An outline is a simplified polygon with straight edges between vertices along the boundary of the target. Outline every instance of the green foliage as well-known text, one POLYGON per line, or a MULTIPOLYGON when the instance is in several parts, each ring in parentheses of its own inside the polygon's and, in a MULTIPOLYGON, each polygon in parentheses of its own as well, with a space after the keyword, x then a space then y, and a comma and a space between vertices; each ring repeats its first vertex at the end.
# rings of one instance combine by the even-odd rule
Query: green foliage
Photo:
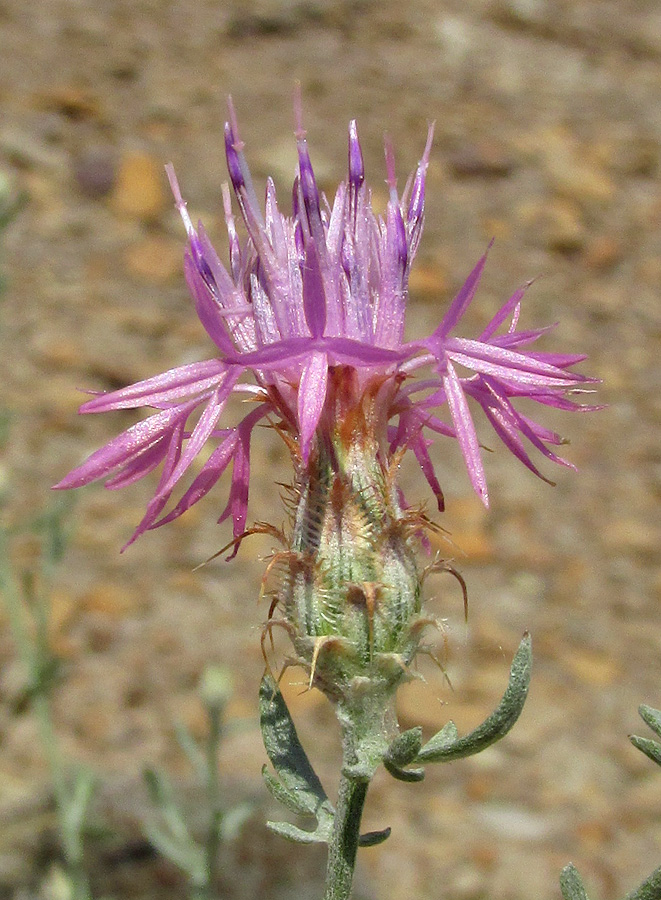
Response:
POLYGON ((316 829, 308 832, 287 823, 267 823, 270 830, 290 840, 303 843, 327 843, 330 837, 334 816, 334 810, 301 744, 284 699, 274 680, 268 675, 264 675, 260 688, 260 718, 262 734, 266 751, 279 779, 274 778, 264 766, 263 774, 267 788, 275 798, 293 812, 316 819, 316 829))
POLYGON ((532 647, 530 635, 526 634, 522 640, 512 663, 508 686, 498 707, 482 724, 464 737, 459 737, 454 723, 450 722, 425 744, 417 755, 416 762, 444 762, 472 755, 482 751, 506 735, 520 716, 528 693, 532 666, 532 647))
MULTIPOLYGON (((649 738, 645 738, 632 735, 629 739, 633 745, 644 753, 653 761, 661 766, 661 743, 649 738)), ((639 713, 644 722, 654 731, 656 735, 661 737, 661 711, 655 709, 644 704, 639 707, 639 713)))
MULTIPOLYGON (((580 875, 574 865, 570 863, 562 871, 560 878, 561 889, 564 900, 589 900, 580 875)), ((626 895, 625 900, 661 900, 661 865, 637 888, 626 895)), ((643 738, 634 735, 629 738, 635 747, 643 752, 654 762, 661 765, 661 743, 648 738, 643 738)), ((661 711, 645 705, 641 705, 638 711, 644 722, 661 738, 661 711)))
POLYGON ((152 845, 183 872, 188 882, 191 900, 210 900, 215 894, 218 871, 218 857, 221 844, 236 837, 252 810, 252 805, 242 804, 230 810, 225 810, 222 801, 218 776, 218 756, 223 730, 223 716, 226 703, 231 694, 231 683, 227 672, 217 667, 208 667, 203 676, 200 687, 200 694, 208 719, 208 735, 203 745, 198 743, 187 728, 180 723, 176 728, 177 740, 203 787, 207 806, 205 833, 201 840, 195 837, 177 802, 172 784, 166 774, 149 767, 144 772, 145 783, 154 808, 154 814, 144 825, 145 834, 152 845))
POLYGON ((59 662, 51 649, 49 628, 51 583, 65 554, 68 532, 67 521, 71 500, 59 500, 29 523, 25 530, 40 537, 41 554, 33 567, 17 573, 11 557, 11 541, 19 534, 0 527, 0 592, 8 614, 12 635, 25 672, 24 696, 38 722, 42 747, 47 759, 55 797, 59 838, 65 867, 60 879, 69 900, 89 900, 91 895, 84 865, 84 840, 87 829, 87 817, 96 782, 94 776, 85 769, 67 765, 61 755, 53 723, 52 697, 60 670, 59 662))
MULTIPOLYGON (((20 210, 24 205, 27 198, 25 193, 16 194, 14 190, 9 176, 0 169, 0 233, 4 231, 20 210)), ((6 279, 0 269, 0 298, 6 287, 6 279)))

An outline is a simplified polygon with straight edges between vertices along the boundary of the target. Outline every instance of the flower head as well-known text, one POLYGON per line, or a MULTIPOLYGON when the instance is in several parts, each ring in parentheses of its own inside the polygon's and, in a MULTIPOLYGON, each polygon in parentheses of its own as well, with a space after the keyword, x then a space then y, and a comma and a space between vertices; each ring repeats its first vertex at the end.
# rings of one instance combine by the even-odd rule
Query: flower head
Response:
POLYGON ((157 489, 129 544, 145 531, 174 520, 207 494, 232 463, 232 478, 228 501, 219 521, 232 517, 235 538, 245 530, 249 488, 251 436, 256 423, 269 418, 285 436, 298 468, 305 469, 320 446, 339 446, 333 436, 342 429, 347 444, 367 436, 386 462, 399 450, 412 449, 442 509, 442 493, 429 456, 430 433, 457 438, 473 486, 486 505, 489 501, 479 444, 467 399, 476 401, 507 448, 540 478, 525 441, 555 463, 571 465, 549 448, 561 443, 561 437, 515 409, 514 400, 524 396, 544 405, 571 410, 592 408, 579 405, 566 394, 591 380, 570 370, 585 357, 527 350, 548 329, 518 330, 518 318, 526 285, 512 295, 476 340, 453 335, 475 294, 486 262, 486 252, 462 286, 437 329, 427 339, 403 342, 408 277, 423 229, 426 178, 434 127, 430 128, 425 149, 401 196, 397 193, 393 148, 386 146, 389 200, 383 217, 373 213, 355 121, 349 125, 348 174, 330 205, 318 189, 297 102, 298 171, 294 181, 291 217, 280 213, 273 181, 268 179, 263 213, 250 178, 232 104, 224 134, 228 171, 248 237, 242 245, 237 233, 227 184, 222 191, 229 239, 229 266, 223 266, 201 224, 192 225, 172 165, 165 168, 189 239, 183 269, 197 314, 218 352, 214 358, 180 367, 117 391, 99 394, 81 406, 81 414, 147 406, 154 412, 94 453, 54 487, 71 489, 106 477, 106 488, 117 489, 135 482, 162 465, 157 489), (221 417, 232 393, 253 400, 251 411, 236 425, 221 427, 221 417), (215 447, 186 490, 166 513, 166 507, 179 483, 205 445, 211 441, 215 447), (449 411, 448 422, 438 416, 441 409, 449 411))

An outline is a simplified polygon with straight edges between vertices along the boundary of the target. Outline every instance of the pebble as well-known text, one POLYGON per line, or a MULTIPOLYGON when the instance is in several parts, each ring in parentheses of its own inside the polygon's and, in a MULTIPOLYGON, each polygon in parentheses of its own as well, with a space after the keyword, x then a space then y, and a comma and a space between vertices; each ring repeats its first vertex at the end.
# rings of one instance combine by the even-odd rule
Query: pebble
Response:
POLYGON ((623 517, 607 523, 603 535, 605 543, 613 550, 625 553, 657 555, 661 541, 661 533, 650 524, 632 517, 623 517))
POLYGON ((135 612, 139 605, 139 598, 136 592, 131 590, 125 586, 109 582, 101 582, 96 584, 81 597, 81 606, 85 611, 100 613, 109 618, 120 619, 135 612))
POLYGON ((495 555, 495 546, 486 530, 488 518, 486 510, 478 497, 467 496, 448 501, 443 526, 450 535, 431 535, 432 545, 447 556, 455 556, 459 562, 485 562, 495 555))
POLYGON ((488 886, 488 882, 483 875, 471 867, 464 867, 453 876, 451 884, 452 896, 458 900, 482 900, 485 896, 488 886))
POLYGON ((98 96, 89 90, 67 85, 58 85, 36 96, 37 105, 44 109, 50 109, 72 120, 81 120, 95 118, 99 118, 101 114, 101 106, 98 96))
POLYGON ((502 804, 494 804, 487 806, 476 807, 475 815, 482 825, 494 831, 501 840, 505 839, 529 842, 538 842, 548 839, 554 831, 554 826, 549 817, 534 813, 528 809, 502 804))
POLYGON ((181 276, 183 267, 183 251, 181 242, 161 235, 150 235, 139 242, 130 246, 126 252, 124 259, 127 272, 138 279, 154 283, 164 283, 177 279, 181 276))
POLYGON ((587 245, 584 252, 583 261, 587 268, 599 271, 606 271, 613 268, 622 258, 622 244, 615 237, 608 235, 600 235, 591 240, 587 245))
POLYGON ((74 176, 79 188, 84 195, 93 199, 107 195, 112 189, 115 182, 115 165, 112 152, 106 148, 87 149, 76 158, 74 165, 74 176))
POLYGON ((586 159, 582 159, 573 153, 569 152, 555 156, 551 154, 547 158, 547 170, 551 178, 552 186, 558 194, 588 206, 598 205, 602 206, 611 202, 614 198, 616 190, 615 183, 608 174, 586 159))
POLYGON ((59 332, 45 332, 38 332, 34 335, 30 344, 30 348, 40 365, 45 368, 60 371, 70 371, 76 369, 80 363, 80 349, 75 341, 59 332))
POLYGON ((411 271, 409 279, 409 290, 411 294, 418 295, 425 300, 436 299, 448 289, 448 273, 441 265, 435 262, 421 262, 414 265, 411 271))
POLYGON ((600 688, 604 688, 614 685, 622 676, 621 668, 612 655, 601 653, 583 648, 565 648, 567 652, 562 654, 562 662, 565 668, 572 672, 577 679, 585 684, 600 688))
POLYGON ((63 168, 65 156, 61 148, 46 146, 29 132, 16 125, 7 125, 0 132, 0 150, 10 163, 27 168, 38 168, 50 170, 59 170, 63 168))
POLYGON ((143 152, 129 151, 124 153, 120 162, 116 181, 110 199, 113 210, 119 214, 131 218, 147 221, 157 219, 166 209, 165 177, 161 163, 149 154, 143 152))
POLYGON ((451 154, 448 159, 449 170, 455 178, 504 178, 511 174, 514 168, 514 160, 502 147, 494 143, 482 143, 478 144, 466 144, 451 154))
POLYGON ((555 199, 547 206, 545 214, 544 233, 545 243, 549 250, 560 253, 570 254, 580 250, 584 247, 586 239, 586 230, 578 207, 572 202, 561 199, 555 199))

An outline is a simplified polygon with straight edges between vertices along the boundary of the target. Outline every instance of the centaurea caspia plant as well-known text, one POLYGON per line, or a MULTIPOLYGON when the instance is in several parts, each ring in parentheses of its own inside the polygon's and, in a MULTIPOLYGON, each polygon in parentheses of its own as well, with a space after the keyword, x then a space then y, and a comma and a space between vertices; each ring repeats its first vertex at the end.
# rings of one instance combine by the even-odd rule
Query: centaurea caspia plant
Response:
POLYGON ((250 444, 255 425, 266 420, 276 428, 290 451, 294 469, 290 533, 269 529, 284 545, 273 556, 266 574, 276 581, 265 637, 278 625, 287 632, 295 651, 291 660, 334 702, 343 733, 344 761, 337 808, 333 808, 303 752, 275 681, 266 675, 261 690, 262 728, 267 751, 280 779, 264 773, 271 792, 293 810, 317 820, 312 832, 281 822, 271 827, 293 840, 329 843, 327 900, 349 897, 357 846, 384 840, 388 832, 359 836, 360 817, 369 781, 381 762, 397 778, 414 782, 423 776, 409 764, 447 760, 474 753, 501 737, 515 722, 527 693, 531 646, 526 636, 513 663, 509 686, 498 709, 475 731, 461 739, 451 722, 423 747, 420 728, 399 734, 394 705, 396 687, 408 678, 424 629, 435 621, 423 612, 422 590, 425 573, 417 562, 417 549, 429 519, 406 503, 395 480, 402 455, 413 452, 442 510, 443 496, 428 450, 435 434, 457 440, 474 490, 488 504, 486 479, 469 401, 482 409, 503 444, 536 475, 543 477, 530 456, 531 447, 556 464, 571 465, 551 448, 563 442, 557 434, 515 408, 520 397, 565 410, 584 409, 570 395, 592 380, 572 370, 585 357, 531 350, 547 329, 520 330, 519 314, 527 284, 510 297, 476 339, 456 335, 474 297, 487 260, 482 255, 430 337, 405 342, 404 331, 409 274, 421 239, 433 127, 418 166, 398 195, 392 146, 385 144, 389 197, 384 215, 374 213, 355 122, 349 125, 348 174, 330 205, 318 189, 297 102, 298 171, 294 180, 291 217, 280 213, 273 181, 268 179, 264 212, 253 188, 232 105, 224 136, 229 176, 247 234, 243 243, 238 236, 227 185, 222 192, 229 239, 229 266, 222 265, 201 224, 192 223, 171 165, 166 170, 189 239, 183 269, 199 318, 216 347, 216 355, 113 392, 97 394, 80 408, 85 413, 144 407, 154 411, 92 455, 56 486, 71 489, 102 478, 110 490, 128 486, 162 466, 157 489, 129 543, 145 532, 175 520, 210 491, 231 463, 229 499, 218 521, 232 518, 235 552, 246 530, 250 472, 250 444), (233 393, 253 402, 239 424, 224 423, 225 406, 233 393), (168 506, 175 490, 205 445, 214 447, 188 487, 168 506))

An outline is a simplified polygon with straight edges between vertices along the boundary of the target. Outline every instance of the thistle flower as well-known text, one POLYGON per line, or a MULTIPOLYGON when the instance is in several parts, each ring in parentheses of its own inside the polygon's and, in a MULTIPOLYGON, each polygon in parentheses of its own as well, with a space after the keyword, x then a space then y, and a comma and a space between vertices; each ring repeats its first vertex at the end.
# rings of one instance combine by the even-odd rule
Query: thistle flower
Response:
POLYGON ((223 266, 202 225, 192 225, 171 164, 165 168, 189 239, 183 269, 198 316, 217 350, 214 358, 182 366, 116 391, 96 395, 81 406, 81 414, 147 406, 155 411, 94 453, 54 487, 75 488, 105 477, 108 489, 127 487, 163 465, 156 491, 129 543, 146 531, 173 521, 206 495, 232 463, 230 497, 218 521, 232 517, 234 538, 240 539, 246 525, 250 471, 250 446, 254 425, 266 419, 275 424, 289 445, 298 472, 309 471, 321 453, 333 460, 362 440, 370 446, 386 472, 395 454, 412 450, 442 510, 444 498, 429 455, 430 433, 457 439, 473 487, 486 505, 489 500, 479 444, 467 398, 477 402, 507 448, 536 475, 543 477, 530 457, 526 442, 554 463, 572 466, 550 448, 563 442, 559 436, 514 408, 518 397, 565 410, 584 409, 567 395, 591 379, 570 370, 585 357, 528 350, 547 329, 518 330, 518 318, 527 284, 511 296, 476 340, 454 335, 479 285, 488 254, 481 258, 450 305, 438 328, 426 340, 403 341, 409 273, 420 241, 424 221, 425 183, 434 132, 430 126, 424 153, 400 197, 397 191, 392 147, 385 146, 389 199, 384 216, 373 213, 355 121, 349 125, 348 178, 338 186, 332 207, 318 189, 297 102, 298 172, 294 180, 291 218, 280 213, 273 180, 267 182, 264 213, 255 194, 231 101, 225 139, 228 173, 249 239, 242 244, 237 234, 227 184, 222 190, 229 241, 229 267, 223 266), (166 513, 168 501, 204 446, 211 441, 215 448, 185 491, 166 513), (221 426, 221 418, 231 394, 254 401, 251 409, 237 425, 221 426))

